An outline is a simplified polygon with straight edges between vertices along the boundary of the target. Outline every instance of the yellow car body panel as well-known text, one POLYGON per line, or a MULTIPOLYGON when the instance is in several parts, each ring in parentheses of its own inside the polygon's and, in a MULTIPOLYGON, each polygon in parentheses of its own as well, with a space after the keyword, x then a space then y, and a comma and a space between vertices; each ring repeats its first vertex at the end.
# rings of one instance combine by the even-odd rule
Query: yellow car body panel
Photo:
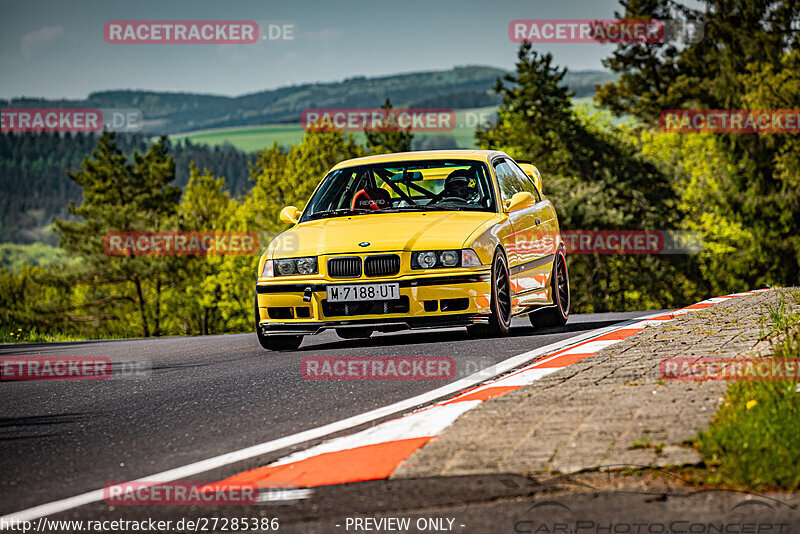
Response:
MULTIPOLYGON (((556 213, 550 201, 537 193, 534 201, 524 208, 507 213, 499 201, 495 211, 424 211, 359 214, 310 220, 297 223, 274 239, 259 261, 256 295, 260 326, 265 334, 315 334, 325 329, 361 325, 379 330, 385 329, 467 325, 483 323, 490 312, 492 259, 496 253, 505 254, 508 263, 512 293, 512 313, 517 314, 554 303, 550 283, 555 253, 562 247, 556 213), (373 283, 398 282, 402 306, 395 302, 376 313, 349 315, 346 307, 327 303, 327 287, 373 283), (392 276, 337 278, 328 272, 328 260, 341 257, 359 257, 362 263, 368 256, 394 253, 400 257, 400 270, 392 276), (482 265, 470 267, 411 269, 412 253, 429 250, 459 250, 474 249, 482 265), (261 276, 266 261, 313 256, 317 258, 318 273, 309 275, 261 276)), ((469 160, 483 163, 490 172, 495 198, 501 200, 501 191, 493 165, 508 155, 495 151, 452 150, 448 151, 426 151, 372 156, 341 162, 330 171, 369 164, 401 163, 407 161, 469 160)), ((425 183, 445 178, 444 172, 424 175, 425 183)))
MULTIPOLYGON (((497 223, 502 219, 498 214, 486 212, 453 212, 390 213, 378 215, 358 215, 307 221, 279 235, 268 247, 268 258, 315 256, 327 254, 345 254, 365 252, 357 246, 361 242, 370 242, 369 252, 380 251, 392 252, 399 251, 457 249, 467 248, 465 241, 476 227, 485 223, 497 223), (275 250, 281 252, 276 257, 275 250)), ((480 259, 491 261, 491 256, 480 259)))

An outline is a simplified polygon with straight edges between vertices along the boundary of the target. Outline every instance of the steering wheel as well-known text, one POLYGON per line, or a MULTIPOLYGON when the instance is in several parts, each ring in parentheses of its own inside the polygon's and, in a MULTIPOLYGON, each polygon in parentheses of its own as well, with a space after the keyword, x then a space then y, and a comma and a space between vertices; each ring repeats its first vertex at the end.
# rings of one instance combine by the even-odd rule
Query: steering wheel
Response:
MULTIPOLYGON (((436 203, 443 202, 460 202, 470 204, 475 204, 479 200, 480 194, 476 189, 472 187, 468 187, 468 197, 464 198, 457 196, 452 196, 448 197, 442 196, 431 201, 436 203)), ((446 191, 442 191, 439 195, 444 195, 446 191)))

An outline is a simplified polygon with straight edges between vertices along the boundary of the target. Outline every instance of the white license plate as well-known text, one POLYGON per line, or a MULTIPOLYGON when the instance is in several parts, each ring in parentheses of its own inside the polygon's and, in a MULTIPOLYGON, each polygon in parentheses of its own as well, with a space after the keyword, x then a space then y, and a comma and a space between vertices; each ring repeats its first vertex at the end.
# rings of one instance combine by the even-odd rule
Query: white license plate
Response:
POLYGON ((343 285, 336 285, 328 286, 327 291, 327 300, 330 302, 351 302, 381 300, 396 300, 400 298, 398 283, 379 283, 375 284, 343 285))

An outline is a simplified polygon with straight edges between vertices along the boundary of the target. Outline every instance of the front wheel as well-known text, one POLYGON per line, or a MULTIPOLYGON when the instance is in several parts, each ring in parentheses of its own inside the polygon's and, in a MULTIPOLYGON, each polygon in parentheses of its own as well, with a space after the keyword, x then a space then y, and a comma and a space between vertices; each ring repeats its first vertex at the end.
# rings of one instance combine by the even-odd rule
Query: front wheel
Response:
POLYGON ((511 293, 509 272, 506 259, 502 251, 498 250, 495 254, 492 266, 491 277, 492 281, 491 292, 491 313, 488 325, 476 325, 468 327, 468 332, 472 335, 502 336, 509 334, 511 319, 511 293))
POLYGON ((570 299, 570 294, 568 274, 565 253, 560 249, 556 254, 551 281, 551 292, 553 296, 554 305, 528 315, 533 326, 540 327, 554 327, 563 326, 567 323, 569 315, 570 299))
POLYGON ((258 304, 256 295, 255 312, 255 327, 258 340, 262 348, 273 351, 287 351, 296 350, 301 344, 303 339, 303 335, 264 335, 261 330, 260 323, 260 316, 258 304))

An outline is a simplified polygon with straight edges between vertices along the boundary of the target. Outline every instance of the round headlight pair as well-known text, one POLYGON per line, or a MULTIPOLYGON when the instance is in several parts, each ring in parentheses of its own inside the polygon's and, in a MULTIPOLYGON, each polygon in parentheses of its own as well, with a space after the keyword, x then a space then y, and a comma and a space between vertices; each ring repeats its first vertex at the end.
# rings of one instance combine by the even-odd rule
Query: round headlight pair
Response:
POLYGON ((305 275, 317 273, 317 261, 315 257, 302 257, 304 258, 283 259, 275 260, 275 267, 278 275, 285 276, 296 274, 300 274, 305 275))
MULTIPOLYGON (((420 268, 427 269, 437 267, 453 267, 458 266, 460 257, 460 251, 450 250, 446 250, 444 251, 426 251, 416 253, 415 260, 416 265, 420 268)), ((412 261, 412 268, 414 266, 412 261)))

